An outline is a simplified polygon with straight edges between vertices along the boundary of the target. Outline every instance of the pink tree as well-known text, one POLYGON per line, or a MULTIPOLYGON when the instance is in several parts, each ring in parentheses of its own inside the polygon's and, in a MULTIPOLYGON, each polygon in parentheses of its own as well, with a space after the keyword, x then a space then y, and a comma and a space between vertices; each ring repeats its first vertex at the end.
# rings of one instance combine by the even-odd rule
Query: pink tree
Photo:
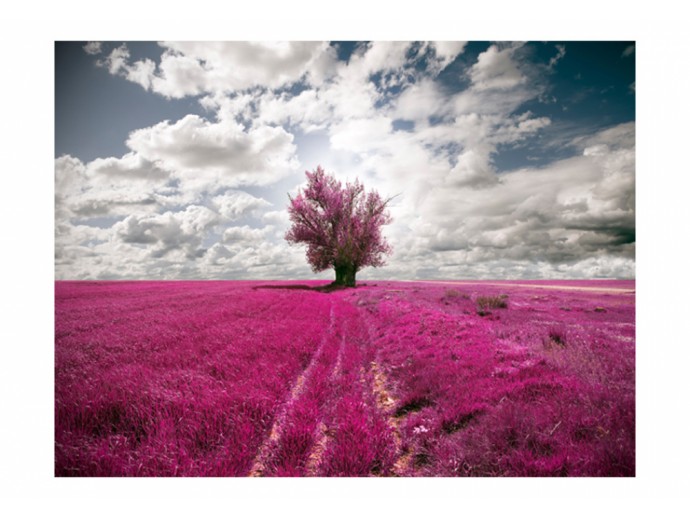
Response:
POLYGON ((384 255, 391 253, 391 249, 381 232, 381 227, 392 220, 386 208, 391 199, 382 199, 377 191, 366 192, 363 186, 357 179, 354 184, 347 183, 345 187, 331 175, 327 175, 319 165, 314 172, 306 172, 308 186, 294 197, 289 196, 290 201, 288 211, 292 225, 285 237, 290 244, 307 244, 307 259, 315 273, 334 267, 336 276, 334 285, 355 287, 355 273, 367 266, 379 267, 384 265, 384 255))

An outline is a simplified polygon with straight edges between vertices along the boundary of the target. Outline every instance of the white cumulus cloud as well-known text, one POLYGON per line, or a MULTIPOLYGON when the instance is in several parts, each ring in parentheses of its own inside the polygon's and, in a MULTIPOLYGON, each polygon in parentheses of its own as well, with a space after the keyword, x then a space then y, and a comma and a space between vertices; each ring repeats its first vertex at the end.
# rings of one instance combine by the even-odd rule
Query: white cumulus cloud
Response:
POLYGON ((334 54, 326 42, 194 42, 164 42, 159 44, 165 49, 158 64, 149 59, 132 62, 126 44, 116 48, 103 63, 112 74, 118 74, 168 98, 179 98, 207 93, 219 93, 237 91, 259 86, 273 88, 289 85, 308 75, 318 84, 325 79, 333 68, 334 54))
POLYGON ((497 45, 492 45, 484 52, 480 54, 477 61, 470 70, 470 77, 475 88, 479 90, 508 90, 526 82, 527 78, 521 71, 514 57, 516 50, 520 48, 520 45, 511 45, 501 48, 497 45))
POLYGON ((244 185, 268 185, 283 177, 297 167, 293 137, 281 127, 261 126, 245 131, 241 125, 231 121, 210 122, 196 115, 188 115, 174 123, 165 121, 148 128, 137 130, 131 133, 127 142, 128 147, 145 159, 155 163, 181 181, 185 189, 214 191, 224 187, 236 187, 244 185))

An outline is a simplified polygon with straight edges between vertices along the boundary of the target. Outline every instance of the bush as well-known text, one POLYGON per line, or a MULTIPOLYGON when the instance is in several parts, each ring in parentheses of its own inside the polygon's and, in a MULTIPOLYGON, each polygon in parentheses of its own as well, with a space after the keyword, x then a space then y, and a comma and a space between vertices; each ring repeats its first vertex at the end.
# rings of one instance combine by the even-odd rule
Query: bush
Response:
POLYGON ((558 326, 560 327, 551 327, 548 332, 548 336, 543 339, 543 344, 546 349, 553 349, 554 347, 563 348, 568 344, 567 335, 565 328, 558 326))
POLYGON ((498 296, 480 296, 476 298, 477 310, 478 314, 482 316, 489 313, 489 309, 495 309, 506 308, 508 307, 506 295, 502 295, 498 296))
POLYGON ((457 298, 461 295, 459 291, 455 289, 446 289, 445 292, 444 297, 447 298, 457 298))

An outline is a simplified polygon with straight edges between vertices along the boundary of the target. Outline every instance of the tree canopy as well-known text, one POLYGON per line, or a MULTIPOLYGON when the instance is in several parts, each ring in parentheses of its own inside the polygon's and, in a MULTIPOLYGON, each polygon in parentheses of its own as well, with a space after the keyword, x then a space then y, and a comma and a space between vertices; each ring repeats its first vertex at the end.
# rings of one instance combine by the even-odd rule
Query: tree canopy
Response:
POLYGON ((380 230, 383 225, 390 223, 391 218, 387 209, 390 199, 384 199, 374 190, 366 192, 364 186, 357 180, 344 186, 331 175, 327 174, 319 165, 313 172, 306 171, 308 185, 294 197, 289 196, 288 210, 292 226, 284 236, 290 244, 307 244, 307 260, 315 273, 331 268, 335 269, 336 276, 335 285, 354 286, 356 273, 366 266, 378 267, 385 264, 384 257, 393 251, 380 230))

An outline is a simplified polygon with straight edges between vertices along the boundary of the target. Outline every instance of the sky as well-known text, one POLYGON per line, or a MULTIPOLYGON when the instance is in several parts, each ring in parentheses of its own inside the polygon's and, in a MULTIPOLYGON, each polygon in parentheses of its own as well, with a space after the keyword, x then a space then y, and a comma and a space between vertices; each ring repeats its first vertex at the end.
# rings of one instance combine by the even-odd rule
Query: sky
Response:
POLYGON ((390 208, 393 222, 383 230, 394 251, 385 267, 362 269, 357 279, 470 279, 635 278, 635 42, 383 42, 85 42, 55 42, 55 274, 57 279, 266 279, 333 278, 333 272, 313 273, 306 262, 304 248, 286 244, 288 196, 305 183, 304 171, 321 166, 344 182, 359 178, 367 188, 395 197, 390 208))

